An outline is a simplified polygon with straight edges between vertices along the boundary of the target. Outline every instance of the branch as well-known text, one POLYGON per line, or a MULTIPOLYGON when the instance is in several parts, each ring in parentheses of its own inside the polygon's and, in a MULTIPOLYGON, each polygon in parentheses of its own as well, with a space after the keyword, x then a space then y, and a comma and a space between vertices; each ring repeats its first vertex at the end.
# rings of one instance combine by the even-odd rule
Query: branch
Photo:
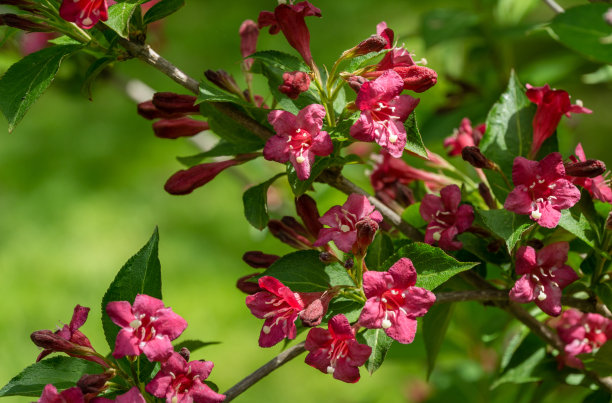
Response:
POLYGON ((229 402, 235 398, 264 377, 287 362, 298 356, 305 351, 304 342, 302 342, 284 351, 264 365, 249 375, 225 392, 226 398, 223 402, 229 402))
POLYGON ((559 14, 564 12, 565 10, 554 0, 543 0, 545 4, 549 6, 555 13, 559 14))

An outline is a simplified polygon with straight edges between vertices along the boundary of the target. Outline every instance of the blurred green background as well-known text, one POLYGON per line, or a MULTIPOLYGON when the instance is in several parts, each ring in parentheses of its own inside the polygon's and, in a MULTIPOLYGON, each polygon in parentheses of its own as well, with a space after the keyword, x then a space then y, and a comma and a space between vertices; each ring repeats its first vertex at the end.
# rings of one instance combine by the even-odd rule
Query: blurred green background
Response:
MULTIPOLYGON (((80 80, 89 59, 76 57, 65 62, 51 89, 42 97, 12 134, 0 129, 0 293, 4 296, 0 326, 0 383, 5 384, 24 367, 33 363, 39 351, 29 340, 29 333, 67 323, 76 303, 93 308, 83 329, 99 352, 108 352, 100 325, 100 300, 119 267, 147 241, 155 226, 159 226, 164 301, 190 323, 180 340, 193 339, 223 342, 195 352, 192 357, 216 362, 210 379, 223 391, 281 351, 281 346, 263 350, 256 345, 262 322, 249 314, 243 295, 233 287, 237 278, 253 272, 240 258, 245 251, 256 250, 282 254, 291 250, 274 239, 251 228, 243 217, 241 195, 247 185, 264 181, 281 166, 258 160, 221 175, 215 181, 185 197, 170 196, 162 190, 167 177, 182 167, 173 157, 198 152, 190 141, 154 138, 150 123, 136 115, 136 106, 122 91, 125 81, 135 76, 157 91, 186 92, 160 73, 136 60, 119 64, 95 85, 91 103, 80 92, 80 80)), ((318 66, 330 66, 339 54, 375 32, 375 25, 384 19, 395 31, 397 39, 439 73, 439 84, 421 96, 417 114, 426 146, 442 153, 441 142, 466 115, 475 123, 483 122, 490 107, 503 90, 512 67, 524 83, 563 88, 595 113, 564 118, 558 132, 563 155, 567 157, 580 140, 588 157, 608 160, 612 122, 609 118, 612 91, 609 82, 591 83, 601 64, 588 60, 556 43, 541 26, 555 14, 538 0, 414 1, 313 1, 322 10, 323 19, 309 18, 312 52, 318 66)), ((507 318, 503 312, 472 303, 457 307, 435 370, 427 384, 425 355, 420 333, 413 345, 394 344, 384 365, 371 377, 362 370, 362 380, 354 385, 343 384, 308 367, 300 357, 266 378, 237 400, 244 402, 274 401, 389 402, 518 402, 541 401, 535 385, 505 385, 489 390, 498 368, 507 318)), ((163 38, 156 40, 159 52, 198 80, 205 69, 224 69, 240 77, 238 27, 245 18, 256 19, 260 10, 273 10, 276 1, 237 0, 230 2, 194 0, 164 22, 163 38)), ((562 385, 544 401, 577 401, 589 391, 562 385)), ((315 184, 320 210, 344 201, 345 195, 315 184)), ((279 49, 292 52, 281 35, 271 36, 261 32, 258 49, 279 49)), ((0 54, 0 72, 21 57, 8 39, 0 54)), ((273 218, 294 213, 292 203, 285 201, 271 207, 273 218)), ((349 171, 355 181, 368 186, 360 170, 349 171)), ((282 199, 289 200, 289 190, 282 185, 277 189, 282 199)), ((27 398, 4 398, 4 402, 26 402, 27 398)), ((565 8, 583 1, 560 1, 565 8)), ((255 88, 263 93, 266 86, 261 82, 255 88)))

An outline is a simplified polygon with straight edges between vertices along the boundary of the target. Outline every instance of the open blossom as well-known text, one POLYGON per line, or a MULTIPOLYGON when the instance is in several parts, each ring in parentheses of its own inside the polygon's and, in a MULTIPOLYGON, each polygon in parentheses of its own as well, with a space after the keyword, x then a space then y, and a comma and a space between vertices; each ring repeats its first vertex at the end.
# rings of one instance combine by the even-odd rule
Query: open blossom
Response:
POLYGON ((305 344, 305 349, 310 352, 305 359, 306 363, 324 373, 332 374, 334 378, 349 383, 356 383, 360 378, 359 367, 365 363, 371 354, 372 350, 370 346, 358 343, 356 340, 354 331, 347 319, 343 314, 339 314, 330 319, 328 325, 328 330, 320 328, 314 328, 310 330, 307 336, 305 344))
POLYGON ((331 139, 326 131, 321 131, 326 108, 318 104, 312 104, 299 111, 297 116, 287 111, 275 110, 268 114, 268 119, 276 131, 276 135, 269 138, 264 148, 263 153, 265 159, 284 163, 290 160, 296 171, 298 179, 305 180, 310 176, 311 168, 316 156, 328 156, 333 150, 333 145, 331 139))
POLYGON ((81 28, 86 29, 91 29, 99 20, 106 21, 108 18, 108 8, 106 0, 63 0, 59 10, 60 16, 67 21, 74 23, 81 28))
POLYGON ((583 363, 576 356, 580 354, 584 354, 593 352, 598 349, 612 337, 612 321, 598 314, 592 313, 583 313, 574 309, 567 309, 559 318, 550 323, 556 329, 560 339, 565 345, 564 350, 561 356, 566 365, 577 368, 583 368, 583 363))
POLYGON ((474 212, 472 207, 466 204, 460 205, 461 199, 461 191, 457 185, 450 185, 440 190, 440 197, 430 194, 425 195, 421 203, 419 211, 422 217, 428 224, 425 235, 425 242, 432 245, 437 242, 440 248, 447 250, 457 250, 462 247, 462 243, 454 240, 455 236, 465 231, 470 228, 474 220, 474 212))
POLYGON ((336 205, 329 209, 319 220, 321 224, 329 226, 331 228, 322 228, 319 232, 318 238, 313 246, 322 246, 333 240, 337 247, 344 252, 350 252, 357 240, 357 224, 364 220, 372 220, 379 224, 382 221, 383 217, 368 200, 366 196, 358 194, 351 194, 342 206, 336 205))
POLYGON ((540 161, 532 161, 522 157, 515 157, 512 172, 512 177, 515 187, 509 194, 504 204, 504 208, 515 213, 528 215, 542 227, 553 228, 557 226, 561 216, 560 210, 570 208, 580 200, 580 192, 565 176, 565 170, 560 152, 555 152, 548 155, 540 161))
POLYGON ((350 130, 350 135, 359 141, 374 141, 394 157, 401 157, 406 141, 406 133, 403 123, 418 104, 420 100, 407 95, 400 95, 403 89, 403 81, 399 74, 393 71, 387 71, 374 81, 363 83, 354 103, 362 113, 350 130))
POLYGON ((294 339, 297 334, 295 323, 299 313, 303 311, 310 303, 322 295, 322 293, 300 293, 294 292, 278 280, 270 276, 263 276, 258 281, 259 287, 265 290, 246 297, 246 305, 254 316, 261 319, 265 319, 259 338, 259 343, 260 347, 271 347, 283 340, 285 338, 294 339))
POLYGON ((112 321, 122 328, 117 335, 113 357, 118 359, 127 356, 137 356, 144 353, 150 361, 162 361, 168 358, 173 351, 171 341, 180 336, 187 326, 187 322, 168 307, 159 299, 143 294, 138 294, 132 306, 128 301, 114 301, 107 304, 106 311, 112 321))
POLYGON ((570 113, 585 113, 589 114, 593 111, 583 107, 579 100, 576 105, 571 104, 569 94, 563 90, 550 89, 548 84, 542 87, 534 87, 528 84, 526 94, 530 101, 537 104, 537 110, 532 123, 533 127, 533 139, 530 156, 535 157, 544 141, 554 133, 563 115, 570 117, 570 113))
POLYGON ((558 242, 546 246, 536 253, 535 249, 529 246, 523 246, 518 249, 516 256, 516 273, 522 276, 515 284, 509 295, 513 301, 524 303, 535 301, 537 306, 549 315, 556 316, 560 314, 562 309, 561 302, 562 289, 578 279, 578 276, 572 268, 565 264, 570 246, 567 242, 558 242))
MULTIPOLYGON (((610 188, 609 181, 605 177, 609 175, 609 171, 606 176, 600 175, 592 178, 588 177, 575 177, 567 176, 570 181, 576 185, 582 186, 583 188, 587 189, 592 196, 597 199, 605 202, 612 203, 612 189, 610 188)), ((575 157, 570 155, 570 159, 574 162, 586 162, 586 157, 584 151, 580 143, 579 142, 575 149, 575 157)))
POLYGON ((417 273, 410 259, 401 257, 387 272, 367 271, 363 276, 363 287, 367 300, 359 318, 359 325, 372 329, 382 328, 388 336, 404 344, 408 344, 412 342, 415 336, 417 325, 416 317, 424 316, 436 300, 435 295, 430 291, 415 286, 417 278, 417 273))
POLYGON ((59 393, 55 386, 51 384, 47 384, 43 390, 42 394, 37 403, 85 403, 84 397, 82 391, 77 387, 73 387, 65 390, 59 393))
POLYGON ((165 398, 167 403, 202 403, 221 402, 225 399, 225 395, 217 393, 210 388, 204 381, 210 374, 214 366, 213 362, 209 361, 200 361, 196 360, 188 362, 179 353, 173 352, 167 361, 162 362, 160 371, 156 375, 146 386, 145 390, 149 393, 159 398, 165 398))
POLYGON ((454 130, 453 135, 448 137, 444 140, 444 148, 450 148, 447 155, 451 156, 460 155, 464 147, 471 146, 478 146, 481 139, 484 134, 486 128, 486 124, 481 124, 473 128, 471 122, 468 118, 463 118, 460 127, 454 130))
POLYGON ((140 392, 138 387, 134 386, 127 392, 123 394, 116 396, 115 399, 110 399, 102 397, 97 397, 91 400, 91 403, 146 403, 146 401, 140 392))
POLYGON ((295 4, 280 4, 275 8, 274 12, 262 11, 258 18, 258 25, 260 29, 269 25, 269 34, 275 34, 282 30, 285 37, 291 46, 298 51, 306 63, 312 67, 313 63, 310 47, 310 34, 305 22, 305 16, 314 16, 321 17, 321 11, 306 0, 295 4))

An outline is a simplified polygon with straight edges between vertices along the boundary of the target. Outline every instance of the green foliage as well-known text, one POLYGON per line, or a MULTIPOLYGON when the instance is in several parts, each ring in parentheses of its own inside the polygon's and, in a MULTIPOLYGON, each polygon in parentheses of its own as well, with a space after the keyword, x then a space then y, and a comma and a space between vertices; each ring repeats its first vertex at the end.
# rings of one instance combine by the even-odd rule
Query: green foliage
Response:
POLYGON ((310 175, 307 179, 303 180, 298 179, 296 170, 291 163, 287 163, 287 170, 288 180, 295 197, 300 196, 309 190, 316 179, 325 169, 333 167, 341 167, 347 164, 355 163, 361 159, 355 155, 349 155, 345 157, 332 157, 334 156, 321 157, 317 156, 314 163, 311 167, 310 175))
POLYGON ((375 270, 383 266, 384 262, 392 255, 394 250, 391 238, 383 232, 379 231, 368 248, 365 260, 366 266, 371 270, 375 270))
POLYGON ((10 133, 24 116, 27 111, 49 86, 53 80, 63 59, 67 56, 81 49, 82 45, 56 45, 31 54, 11 66, 0 80, 0 108, 7 119, 9 124, 8 129, 10 133))
POLYGON ((605 343, 593 354, 581 354, 577 356, 583 362, 586 369, 591 370, 595 372, 602 377, 606 377, 612 374, 612 343, 605 343))
POLYGON ((439 8, 424 14, 421 20, 421 33, 427 47, 431 47, 437 44, 448 41, 450 39, 459 39, 467 37, 479 35, 478 27, 479 17, 471 11, 459 9, 445 9, 439 8))
POLYGON ((92 86, 95 80, 102 71, 110 65, 116 61, 116 56, 112 55, 108 55, 100 58, 93 62, 89 67, 85 73, 85 78, 83 83, 82 90, 86 95, 91 102, 92 98, 92 86))
POLYGON ((199 164, 205 159, 210 157, 227 156, 233 156, 238 154, 242 154, 254 152, 261 148, 261 143, 243 143, 245 144, 228 142, 224 140, 220 140, 216 145, 209 150, 191 156, 181 157, 177 157, 177 160, 186 166, 189 167, 199 164))
POLYGON ((446 303, 442 304, 434 304, 423 318, 423 324, 422 329, 427 357, 428 368, 427 373, 427 378, 429 378, 435 366, 436 360, 447 331, 452 316, 454 304, 450 303, 446 303))
POLYGON ((235 95, 221 89, 205 80, 201 80, 199 86, 199 93, 197 99, 198 103, 203 102, 227 102, 236 104, 245 103, 235 95))
POLYGON ((129 34, 129 23, 135 10, 139 5, 138 0, 131 0, 115 4, 109 7, 108 12, 108 20, 103 23, 119 35, 125 38, 127 38, 129 34))
POLYGON ((242 145, 246 147, 247 145, 255 147, 262 148, 265 143, 259 137, 231 118, 220 112, 212 105, 209 103, 205 102, 200 104, 200 110, 203 115, 208 118, 208 122, 212 131, 222 139, 228 142, 242 145))
POLYGON ((372 352, 369 358, 365 363, 365 367, 370 374, 373 374, 382 364, 390 348, 393 343, 393 339, 386 335, 383 329, 368 329, 358 336, 358 340, 360 340, 372 348, 372 352))
POLYGON ((475 212, 481 218, 483 222, 490 231, 504 240, 509 253, 511 253, 517 243, 520 239, 522 234, 533 222, 525 215, 518 215, 505 209, 485 210, 476 209, 475 212))
POLYGON ((330 302, 327 313, 324 317, 323 321, 327 322, 334 316, 338 314, 344 314, 349 322, 352 323, 357 321, 363 308, 364 304, 361 302, 356 301, 352 299, 346 298, 340 296, 335 298, 330 302))
POLYGON ((212 345, 216 345, 221 343, 219 342, 205 342, 198 340, 185 340, 175 345, 174 346, 174 351, 178 352, 183 348, 187 348, 191 354, 192 353, 200 349, 212 345))
POLYGON ((0 397, 7 396, 28 396, 37 397, 41 395, 42 391, 46 385, 51 383, 59 390, 67 389, 74 386, 83 374, 93 374, 102 372, 102 367, 98 364, 85 360, 73 357, 61 356, 51 358, 46 359, 31 365, 26 368, 19 374, 10 380, 0 391, 0 397))
POLYGON ((404 124, 405 129, 407 134, 407 142, 405 148, 409 151, 424 158, 427 158, 427 151, 424 144, 417 124, 415 112, 413 111, 408 117, 404 124))
POLYGON ((280 51, 272 50, 268 50, 266 51, 259 51, 249 56, 249 57, 266 63, 267 64, 276 66, 285 71, 303 71, 305 72, 309 70, 306 64, 295 56, 280 51))
POLYGON ((267 181, 255 186, 253 186, 246 190, 243 195, 243 199, 244 213, 247 220, 252 226, 260 230, 264 229, 267 225, 269 218, 267 210, 267 191, 271 184, 278 178, 284 175, 284 172, 273 177, 267 181))
POLYGON ((143 18, 144 24, 149 24, 153 22, 164 18, 172 14, 177 11, 184 6, 185 2, 184 0, 162 0, 156 4, 151 7, 146 13, 143 18))

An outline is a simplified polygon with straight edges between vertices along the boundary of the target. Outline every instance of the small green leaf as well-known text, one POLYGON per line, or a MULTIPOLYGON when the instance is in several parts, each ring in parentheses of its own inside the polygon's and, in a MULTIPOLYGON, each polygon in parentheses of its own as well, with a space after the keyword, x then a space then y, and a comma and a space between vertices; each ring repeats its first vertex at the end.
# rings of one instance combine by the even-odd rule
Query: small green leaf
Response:
POLYGON ((85 74, 85 79, 81 90, 85 93, 89 100, 92 100, 92 90, 91 88, 95 80, 102 71, 116 60, 116 56, 105 56, 98 59, 91 64, 85 74))
POLYGON ((228 102, 238 104, 244 103, 244 101, 239 98, 235 95, 221 89, 205 80, 202 80, 199 85, 199 93, 197 99, 197 103, 204 102, 228 102))
POLYGON ((183 348, 187 348, 189 351, 191 353, 202 348, 207 346, 212 345, 220 344, 222 342, 205 342, 198 340, 185 340, 175 345, 174 344, 174 349, 177 353, 183 348))
POLYGON ((602 377, 612 375, 612 343, 604 343, 595 354, 581 354, 577 356, 584 364, 586 369, 590 370, 595 372, 602 377))
POLYGON ((226 115, 220 112, 213 106, 209 103, 204 102, 200 104, 200 111, 202 115, 208 118, 208 122, 211 130, 225 141, 232 143, 239 144, 243 146, 250 145, 254 146, 259 145, 259 148, 263 147, 264 141, 256 135, 234 120, 226 115))
POLYGON ((262 61, 264 63, 281 67, 284 71, 302 71, 306 72, 310 70, 309 69, 306 64, 296 57, 292 55, 282 52, 274 50, 269 50, 265 51, 256 52, 248 57, 251 58, 262 61))
POLYGON ((305 180, 301 180, 297 178, 297 173, 292 164, 288 163, 287 166, 287 170, 288 180, 295 196, 299 196, 307 192, 311 187, 316 178, 327 168, 335 166, 342 166, 355 160, 351 158, 335 157, 319 157, 317 156, 314 163, 311 168, 310 176, 305 180))
POLYGON ((132 2, 127 1, 125 2, 115 4, 109 7, 108 12, 108 20, 103 23, 121 36, 127 38, 129 34, 129 22, 136 8, 140 4, 136 1, 132 2))
POLYGON ((195 155, 184 157, 177 157, 177 160, 183 164, 189 167, 196 165, 202 162, 205 158, 223 156, 234 156, 240 154, 250 153, 261 149, 261 145, 256 143, 248 143, 242 144, 232 143, 222 140, 209 150, 195 155))
POLYGON ((518 215, 505 209, 487 210, 482 210, 476 209, 476 212, 488 229, 496 235, 504 239, 509 253, 511 254, 517 242, 519 241, 522 234, 533 222, 525 215, 518 215))
POLYGON ((273 263, 262 275, 268 275, 277 279, 290 288, 293 292, 313 292, 324 291, 334 286, 344 285, 347 286, 354 286, 353 282, 346 270, 341 264, 337 263, 326 265, 319 260, 319 252, 314 250, 305 250, 291 253, 282 257, 273 263))
POLYGON ((428 365, 427 378, 429 378, 435 366, 435 363, 450 322, 452 315, 454 304, 450 303, 445 303, 443 304, 436 304, 432 306, 424 317, 422 322, 423 324, 422 330, 424 339, 428 365))
POLYGON ((415 112, 412 112, 404 123, 404 125, 407 135, 407 141, 405 149, 424 158, 427 158, 427 151, 423 142, 417 123, 416 119, 415 112))
POLYGON ((185 0, 163 0, 152 6, 144 16, 143 20, 144 24, 149 24, 153 22, 164 18, 172 14, 185 5, 185 0))
POLYGON ((158 257, 158 243, 159 239, 157 227, 147 243, 141 250, 129 259, 119 271, 106 292, 102 300, 101 308, 102 312, 102 323, 107 342, 111 349, 114 349, 117 335, 119 331, 119 327, 115 325, 106 313, 106 307, 109 302, 114 301, 127 301, 132 305, 137 294, 145 294, 160 299, 162 298, 161 283, 161 266, 158 257))
POLYGON ((0 391, 0 397, 7 396, 30 396, 37 397, 41 395, 44 388, 47 384, 53 384, 58 390, 62 390, 75 386, 76 382, 85 374, 92 374, 101 373, 103 369, 100 365, 89 361, 73 357, 63 356, 57 356, 52 358, 46 359, 31 365, 26 368, 19 374, 10 380, 0 391))
POLYGON ((368 269, 373 270, 382 267, 384 263, 393 253, 393 243, 390 237, 386 234, 379 231, 368 248, 365 260, 368 269))
POLYGON ((345 315, 348 321, 352 323, 357 321, 364 306, 364 303, 361 303, 354 300, 342 297, 336 297, 331 301, 329 305, 328 310, 323 320, 324 322, 328 322, 332 317, 336 315, 341 314, 345 315))
POLYGON ((243 199, 244 213, 247 220, 252 226, 260 230, 264 229, 267 225, 269 218, 267 210, 267 192, 269 187, 276 179, 286 174, 282 173, 275 176, 267 181, 246 190, 243 195, 243 199))
POLYGON ((390 258, 385 261, 382 270, 387 270, 402 257, 409 258, 412 262, 418 274, 417 279, 416 286, 424 288, 428 290, 432 290, 445 282, 456 274, 470 269, 479 263, 473 262, 460 262, 448 255, 442 249, 420 242, 415 242, 399 248, 390 258))
POLYGON ((612 26, 606 23, 604 15, 611 6, 608 4, 588 4, 566 9, 564 13, 557 14, 552 21, 550 26, 556 37, 561 43, 571 49, 592 59, 606 63, 612 63, 612 43, 609 41, 612 36, 612 26))
POLYGON ((561 210, 561 218, 559 222, 559 226, 571 233, 592 247, 594 247, 593 240, 595 235, 591 228, 591 226, 585 216, 581 212, 579 208, 575 206, 570 209, 561 210))
POLYGON ((597 295, 608 308, 608 309, 612 309, 612 287, 607 283, 602 283, 598 284, 596 289, 597 291, 597 295))
POLYGON ((393 339, 386 335, 383 329, 368 329, 360 334, 359 338, 364 340, 366 344, 372 348, 372 352, 369 358, 365 364, 365 367, 371 375, 373 374, 383 363, 387 353, 393 343, 393 339))
POLYGON ((408 223, 416 228, 422 228, 426 226, 427 222, 422 217, 420 213, 420 208, 421 202, 417 202, 410 205, 406 208, 402 214, 402 219, 408 223))
POLYGON ((10 67, 0 80, 0 108, 8 121, 8 129, 10 133, 22 119, 28 110, 49 86, 53 80, 64 58, 82 48, 82 45, 57 45, 32 53, 10 67))

